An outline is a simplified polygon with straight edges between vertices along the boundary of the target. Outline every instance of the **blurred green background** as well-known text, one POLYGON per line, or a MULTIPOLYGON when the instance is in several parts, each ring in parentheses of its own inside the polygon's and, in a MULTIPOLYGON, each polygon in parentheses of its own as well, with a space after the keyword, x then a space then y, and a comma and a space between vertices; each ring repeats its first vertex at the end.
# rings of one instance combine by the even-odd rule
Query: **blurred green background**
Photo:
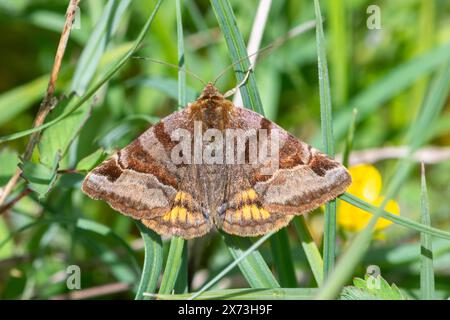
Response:
MULTIPOLYGON (((353 107, 359 109, 352 150, 404 145, 407 131, 420 109, 432 76, 450 57, 450 2, 443 0, 399 0, 393 1, 330 0, 321 2, 328 45, 328 60, 335 125, 336 151, 342 154, 353 107), (370 4, 378 4, 381 14, 381 30, 369 30, 366 24, 369 15, 366 11, 370 4)), ((133 298, 143 254, 143 243, 133 221, 115 212, 103 203, 90 200, 79 189, 83 173, 60 174, 44 200, 34 192, 24 197, 0 216, 0 297, 4 299, 52 298, 67 294, 66 269, 68 265, 79 265, 82 271, 82 289, 109 284, 107 293, 95 298, 133 298), (51 223, 69 217, 82 217, 108 228, 79 228, 74 225, 51 223), (2 242, 12 233, 11 241, 2 242), (136 251, 137 261, 129 251, 136 251)), ((177 69, 139 59, 130 59, 124 68, 97 92, 96 96, 65 121, 44 132, 39 149, 34 151, 33 160, 50 166, 56 157, 55 141, 67 148, 58 170, 76 169, 82 159, 101 148, 108 154, 130 142, 156 119, 177 110, 177 69)), ((0 136, 31 128, 45 91, 64 20, 68 1, 22 0, 2 0, 0 4, 0 136)), ((73 89, 83 95, 87 85, 104 73, 128 50, 154 6, 155 1, 120 1, 81 0, 79 28, 72 30, 57 83, 57 95, 62 101, 48 118, 64 109, 64 96, 68 97, 73 89), (118 20, 110 21, 112 31, 95 42, 96 48, 102 47, 100 56, 87 59, 101 62, 93 75, 90 68, 82 69, 80 56, 109 4, 118 20)), ((266 116, 302 140, 320 148, 320 116, 315 33, 312 29, 263 54, 257 63, 255 74, 266 116)), ((211 80, 231 63, 224 39, 208 1, 185 0, 183 10, 186 67, 206 81, 211 80)), ((374 241, 364 261, 354 275, 362 277, 368 264, 379 265, 383 278, 412 293, 419 285, 418 233, 393 225, 384 231, 384 239, 374 241)), ((443 112, 429 128, 430 144, 448 156, 426 166, 432 226, 449 231, 450 181, 450 104, 448 98, 443 112)), ((138 55, 177 64, 177 43, 175 1, 165 0, 161 6, 138 55)), ((189 241, 189 280, 194 290, 233 260, 219 238, 213 234, 195 241, 189 241)), ((314 18, 313 2, 308 0, 273 0, 262 41, 262 47, 276 41, 291 29, 314 18)), ((420 174, 418 165, 402 188, 397 200, 403 217, 420 220, 420 174)), ((441 297, 448 297, 450 290, 450 242, 434 238, 436 288, 441 297)), ((28 137, 0 144, 0 186, 4 186, 15 172, 19 154, 23 153, 28 137)), ((250 34, 258 1, 231 1, 238 26, 246 42, 250 34)), ((314 282, 303 253, 293 245, 292 251, 300 286, 310 287, 314 282)), ((321 244, 323 213, 319 210, 307 217, 317 244, 321 244)), ((237 269, 219 283, 224 288, 246 286, 237 269)), ((187 74, 188 100, 192 101, 203 87, 199 81, 187 74)), ((395 160, 374 161, 386 181, 393 173, 395 160)), ((218 88, 224 93, 237 83, 231 70, 218 82, 218 88)), ((270 266, 270 247, 264 246, 260 249, 270 266)), ((8 199, 13 199, 25 188, 22 181, 8 199)), ((338 245, 346 246, 343 237, 338 245)))

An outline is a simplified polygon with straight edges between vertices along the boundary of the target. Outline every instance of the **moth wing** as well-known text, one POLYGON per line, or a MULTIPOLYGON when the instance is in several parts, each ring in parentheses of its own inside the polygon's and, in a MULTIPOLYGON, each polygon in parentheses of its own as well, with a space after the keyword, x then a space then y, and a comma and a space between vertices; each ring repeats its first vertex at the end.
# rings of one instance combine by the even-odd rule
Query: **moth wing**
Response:
POLYGON ((172 235, 181 237, 185 239, 189 239, 201 236, 209 232, 213 225, 209 211, 206 209, 209 205, 207 203, 208 199, 200 178, 200 173, 201 167, 198 165, 186 165, 185 172, 172 205, 171 210, 167 211, 162 215, 143 219, 142 222, 148 227, 163 235, 172 235))
POLYGON ((247 236, 257 236, 286 226, 295 215, 303 214, 314 209, 344 193, 347 188, 351 183, 351 178, 346 168, 339 163, 307 144, 299 140, 277 125, 253 111, 242 108, 236 108, 233 125, 245 130, 254 129, 267 129, 267 135, 269 160, 246 168, 241 179, 249 183, 242 182, 237 184, 245 187, 230 193, 228 197, 228 202, 223 206, 227 208, 222 215, 223 219, 222 228, 229 233, 247 236), (272 137, 271 132, 277 135, 279 141, 275 145, 278 151, 277 159, 273 158, 271 153, 272 137))
POLYGON ((218 227, 228 233, 243 236, 255 236, 264 234, 270 231, 279 229, 287 225, 293 217, 292 215, 287 215, 281 212, 269 212, 266 208, 263 202, 263 198, 258 194, 251 184, 248 175, 250 168, 246 165, 233 165, 228 168, 228 175, 229 187, 226 192, 226 197, 227 201, 220 207, 218 212, 219 220, 218 227))
POLYGON ((146 131, 126 147, 120 150, 91 171, 85 178, 82 185, 82 191, 92 198, 106 201, 112 208, 126 215, 142 221, 146 226, 163 235, 178 235, 188 237, 192 234, 198 235, 202 232, 206 233, 210 229, 200 227, 196 224, 205 223, 203 215, 199 215, 195 212, 187 213, 184 225, 188 230, 184 233, 180 231, 183 226, 172 226, 178 222, 178 217, 183 218, 184 208, 179 214, 182 203, 176 199, 189 199, 190 207, 202 210, 199 201, 186 190, 181 190, 184 180, 189 173, 189 166, 175 165, 171 159, 171 150, 177 142, 171 139, 170 133, 179 128, 190 130, 190 125, 185 109, 167 116, 146 131), (191 228, 197 228, 194 233, 191 228), (162 226, 157 225, 161 220, 162 226))

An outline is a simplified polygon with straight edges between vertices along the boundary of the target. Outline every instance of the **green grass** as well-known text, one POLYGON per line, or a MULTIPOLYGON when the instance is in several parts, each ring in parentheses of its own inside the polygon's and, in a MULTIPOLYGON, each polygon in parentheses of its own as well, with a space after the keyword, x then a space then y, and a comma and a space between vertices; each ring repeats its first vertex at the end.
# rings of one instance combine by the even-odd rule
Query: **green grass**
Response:
MULTIPOLYGON (((435 284, 434 281, 433 258, 432 237, 425 233, 421 233, 420 237, 421 247, 420 246, 421 254, 420 285, 421 291, 421 298, 425 300, 430 300, 434 299, 435 284)), ((431 226, 429 208, 429 202, 426 183, 425 168, 424 164, 422 162, 421 173, 421 222, 425 225, 431 226)))
MULTIPOLYGON (((374 214, 366 227, 353 240, 341 258, 340 262, 336 267, 328 282, 324 285, 317 297, 323 299, 334 298, 338 296, 341 289, 351 275, 351 271, 363 257, 365 253, 369 248, 374 226, 376 222, 381 216, 388 199, 395 197, 404 181, 407 177, 412 167, 412 163, 409 156, 399 161, 398 168, 395 174, 387 188, 386 197, 374 214)), ((412 125, 410 131, 409 139, 410 154, 424 143, 427 135, 422 134, 426 129, 433 117, 436 117, 443 105, 443 100, 448 94, 450 86, 450 63, 448 63, 441 72, 437 74, 430 88, 427 99, 425 99, 421 112, 416 120, 412 125)))
POLYGON ((145 244, 145 258, 142 270, 141 277, 135 299, 137 300, 148 299, 148 296, 144 296, 144 293, 153 293, 158 285, 159 275, 162 269, 163 257, 162 241, 160 237, 151 230, 145 227, 141 222, 136 222, 137 225, 140 231, 143 240, 145 244))
POLYGON ((239 88, 244 106, 269 117, 299 138, 333 156, 344 152, 344 164, 355 150, 395 145, 409 145, 410 155, 404 159, 386 160, 375 164, 383 176, 383 195, 400 203, 401 216, 393 215, 347 192, 339 199, 373 214, 369 224, 362 232, 344 236, 336 222, 336 201, 306 216, 296 217, 288 228, 252 240, 216 232, 193 242, 175 238, 168 241, 142 225, 116 213, 104 204, 87 199, 79 190, 84 174, 116 149, 128 144, 149 125, 193 100, 202 89, 198 81, 183 70, 188 68, 204 80, 211 80, 224 69, 234 63, 216 85, 224 92, 241 82, 249 68, 246 43, 252 31, 255 4, 232 0, 190 1, 159 1, 155 4, 123 0, 81 4, 82 28, 72 32, 57 84, 58 104, 42 126, 32 129, 32 120, 47 83, 65 10, 62 4, 52 6, 45 1, 18 11, 19 21, 0 7, 6 28, 18 39, 28 36, 49 40, 29 44, 39 58, 17 60, 13 38, 4 40, 3 60, 7 61, 0 83, 0 185, 4 185, 14 173, 28 135, 41 130, 41 139, 31 159, 21 164, 27 181, 21 180, 7 199, 7 204, 28 188, 33 189, 0 218, 0 298, 48 298, 68 292, 63 281, 54 283, 49 281, 71 264, 80 265, 83 275, 83 289, 120 281, 131 285, 129 291, 106 296, 111 298, 160 299, 306 299, 364 298, 374 293, 361 291, 365 267, 371 264, 380 265, 388 298, 405 294, 417 299, 446 298, 450 297, 450 286, 445 272, 450 252, 448 173, 449 161, 427 165, 427 175, 419 173, 418 164, 411 159, 413 152, 424 146, 445 147, 449 142, 450 41, 441 6, 424 1, 418 6, 383 3, 383 33, 367 30, 362 13, 370 2, 322 1, 298 1, 272 2, 267 23, 254 26, 264 33, 261 48, 280 38, 291 29, 315 17, 317 28, 290 39, 283 45, 261 55, 247 82, 239 88), (373 226, 382 217, 394 222, 386 231, 384 241, 374 239, 373 226), (141 59, 129 59, 135 56, 163 60, 178 66, 179 70, 141 59), (11 22, 24 26, 29 24, 40 28, 8 29, 11 22), (398 32, 399 25, 412 25, 408 32, 398 32), (416 17, 419 25, 409 24, 408 16, 416 17))
MULTIPOLYGON (((333 159, 335 154, 334 147, 334 143, 333 124, 330 85, 328 71, 325 39, 323 29, 322 17, 318 0, 314 0, 315 13, 316 19, 316 39, 318 63, 319 92, 320 94, 320 109, 322 136, 323 147, 326 154, 333 159)), ((324 234, 323 243, 324 274, 325 278, 330 274, 334 266, 336 251, 336 201, 332 200, 325 205, 324 234)))
MULTIPOLYGON (((169 294, 177 287, 178 291, 184 292, 188 290, 187 277, 187 245, 183 239, 174 236, 171 241, 166 266, 161 283, 159 293, 164 294, 169 294)), ((178 104, 179 108, 187 104, 186 97, 186 73, 182 70, 185 66, 185 57, 184 46, 183 27, 181 11, 181 4, 180 0, 176 0, 177 27, 178 59, 178 67, 180 68, 178 72, 178 104)))

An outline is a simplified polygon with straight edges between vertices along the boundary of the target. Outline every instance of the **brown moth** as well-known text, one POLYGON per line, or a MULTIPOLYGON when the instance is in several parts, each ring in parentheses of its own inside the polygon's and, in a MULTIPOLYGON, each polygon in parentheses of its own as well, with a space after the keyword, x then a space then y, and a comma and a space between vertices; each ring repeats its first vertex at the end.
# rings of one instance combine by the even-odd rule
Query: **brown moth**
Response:
MULTIPOLYGON (((130 144, 92 170, 85 178, 81 189, 91 198, 104 200, 113 208, 128 216, 141 221, 144 225, 162 235, 179 236, 185 239, 199 237, 209 232, 214 226, 230 234, 242 236, 257 236, 286 226, 295 215, 303 214, 314 209, 344 193, 352 180, 345 167, 309 145, 300 141, 274 123, 253 111, 232 105, 212 84, 208 84, 198 99, 180 111, 172 113, 150 128, 130 144), (182 157, 189 156, 174 149, 179 146, 172 133, 181 128, 192 133, 196 122, 202 125, 201 130, 214 129, 220 133, 228 129, 241 129, 247 131, 262 129, 278 132, 278 167, 270 174, 264 173, 271 161, 256 163, 180 163, 173 161, 173 152, 182 157)), ((244 157, 249 158, 251 153, 247 144, 244 157)), ((209 144, 204 144, 200 152, 205 152, 209 144)))

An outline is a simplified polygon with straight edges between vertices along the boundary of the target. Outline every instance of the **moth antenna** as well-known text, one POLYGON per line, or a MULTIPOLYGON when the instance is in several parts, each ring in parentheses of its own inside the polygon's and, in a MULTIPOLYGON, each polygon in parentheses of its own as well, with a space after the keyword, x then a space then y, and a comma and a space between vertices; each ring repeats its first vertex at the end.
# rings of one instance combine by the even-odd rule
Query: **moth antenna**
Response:
MULTIPOLYGON (((229 65, 219 73, 219 75, 214 79, 213 84, 214 86, 220 78, 231 68, 240 63, 246 59, 270 49, 274 46, 272 44, 260 49, 255 52, 244 57, 236 61, 229 65)), ((250 67, 247 72, 253 68, 251 67, 250 67)))
POLYGON ((243 80, 236 86, 228 91, 223 95, 224 97, 225 98, 226 98, 235 94, 240 87, 246 83, 248 79, 250 74, 253 70, 251 66, 247 71, 245 76, 243 80))
POLYGON ((193 72, 188 69, 184 68, 181 67, 175 64, 170 63, 165 61, 154 59, 146 57, 137 56, 133 56, 134 59, 140 59, 148 61, 159 64, 165 65, 176 69, 192 76, 196 79, 201 82, 203 86, 206 86, 208 84, 204 81, 197 75, 193 72))
MULTIPOLYGON (((315 20, 311 20, 297 26, 290 30, 284 35, 278 38, 274 41, 268 45, 234 62, 228 66, 221 72, 219 74, 213 82, 214 86, 216 83, 228 70, 244 60, 249 58, 260 53, 274 49, 283 45, 286 41, 299 35, 315 27, 315 20)), ((250 68, 254 68, 251 65, 250 68)))

